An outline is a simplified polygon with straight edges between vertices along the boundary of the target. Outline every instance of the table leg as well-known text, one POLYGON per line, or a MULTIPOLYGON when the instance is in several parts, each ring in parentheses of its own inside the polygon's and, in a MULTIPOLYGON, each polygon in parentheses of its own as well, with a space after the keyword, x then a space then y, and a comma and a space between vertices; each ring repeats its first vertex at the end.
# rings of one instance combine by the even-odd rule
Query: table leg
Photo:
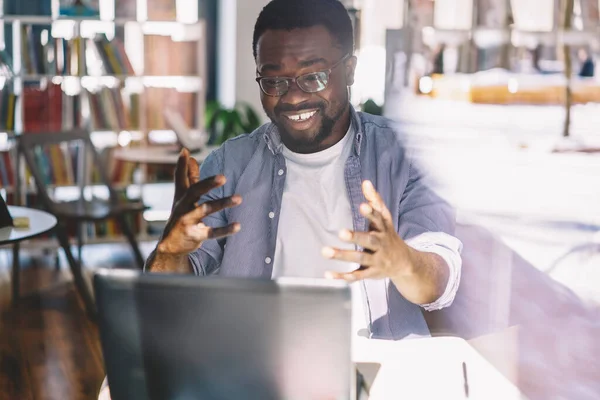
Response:
POLYGON ((20 280, 20 266, 19 251, 20 243, 13 243, 12 274, 12 301, 14 306, 16 306, 18 302, 19 298, 20 280))

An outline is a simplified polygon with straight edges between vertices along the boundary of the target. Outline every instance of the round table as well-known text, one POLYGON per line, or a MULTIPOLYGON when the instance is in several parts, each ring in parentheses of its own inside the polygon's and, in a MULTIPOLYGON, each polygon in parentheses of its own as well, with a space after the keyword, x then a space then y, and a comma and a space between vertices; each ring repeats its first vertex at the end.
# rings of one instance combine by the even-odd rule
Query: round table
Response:
POLYGON ((51 214, 40 210, 16 206, 8 206, 8 210, 13 218, 20 217, 29 217, 29 226, 25 228, 8 227, 0 228, 0 245, 13 244, 12 289, 12 294, 13 304, 17 303, 19 296, 19 274, 20 270, 19 259, 19 242, 28 239, 41 235, 49 231, 57 225, 57 219, 51 214))
POLYGON ((20 217, 29 217, 29 227, 25 228, 8 227, 0 228, 0 245, 13 243, 32 238, 45 233, 52 229, 56 225, 57 221, 53 215, 44 211, 24 207, 12 206, 8 206, 8 210, 13 218, 20 217))

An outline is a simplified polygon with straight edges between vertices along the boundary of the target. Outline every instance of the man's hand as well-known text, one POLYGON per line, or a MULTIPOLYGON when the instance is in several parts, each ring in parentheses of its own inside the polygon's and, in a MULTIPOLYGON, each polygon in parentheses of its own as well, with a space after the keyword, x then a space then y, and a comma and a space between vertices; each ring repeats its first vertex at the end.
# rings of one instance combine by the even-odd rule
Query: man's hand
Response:
POLYGON ((335 279, 343 279, 349 282, 366 279, 374 279, 389 278, 404 297, 415 304, 426 304, 434 302, 444 293, 449 277, 449 268, 443 258, 436 254, 427 252, 420 252, 408 246, 395 230, 391 214, 380 196, 376 191, 371 182, 365 181, 363 185, 363 192, 367 202, 360 205, 360 213, 370 221, 369 232, 355 232, 344 230, 339 233, 339 237, 346 242, 353 243, 364 249, 363 251, 334 249, 330 247, 322 248, 323 257, 359 264, 361 268, 349 273, 328 272, 325 276, 335 279))
POLYGON ((411 249, 396 232, 390 212, 370 181, 365 181, 362 186, 365 197, 368 202, 361 204, 360 209, 361 214, 370 221, 369 232, 355 232, 343 229, 339 234, 340 239, 355 244, 364 249, 364 251, 335 249, 330 247, 325 247, 322 252, 324 257, 359 264, 360 268, 352 272, 346 273, 328 272, 328 277, 350 281, 369 279, 392 278, 412 273, 413 266, 411 249))
POLYGON ((225 184, 226 178, 220 175, 199 181, 200 173, 199 166, 196 160, 190 156, 188 149, 183 149, 179 157, 175 173, 175 193, 171 215, 167 223, 162 237, 157 246, 157 257, 178 257, 185 256, 199 248, 203 241, 232 235, 240 230, 240 226, 237 222, 224 227, 214 228, 206 226, 202 221, 206 216, 224 209, 239 205, 242 201, 241 197, 237 195, 204 203, 200 205, 196 204, 201 196, 225 184))

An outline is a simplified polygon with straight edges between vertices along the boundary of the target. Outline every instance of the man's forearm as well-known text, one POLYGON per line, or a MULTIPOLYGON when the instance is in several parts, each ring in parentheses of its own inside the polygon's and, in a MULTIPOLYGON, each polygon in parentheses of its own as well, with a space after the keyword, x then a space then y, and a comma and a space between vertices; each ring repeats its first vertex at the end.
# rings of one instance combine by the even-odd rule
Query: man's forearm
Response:
POLYGON ((190 261, 188 255, 167 255, 159 253, 156 249, 150 254, 143 269, 147 272, 158 273, 173 273, 190 274, 194 272, 190 261))
POLYGON ((391 280, 402 295, 409 301, 419 305, 432 303, 441 297, 444 292, 448 282, 449 276, 449 268, 445 260, 440 256, 436 254, 427 252, 423 252, 410 248, 410 264, 403 274, 392 278, 391 280))

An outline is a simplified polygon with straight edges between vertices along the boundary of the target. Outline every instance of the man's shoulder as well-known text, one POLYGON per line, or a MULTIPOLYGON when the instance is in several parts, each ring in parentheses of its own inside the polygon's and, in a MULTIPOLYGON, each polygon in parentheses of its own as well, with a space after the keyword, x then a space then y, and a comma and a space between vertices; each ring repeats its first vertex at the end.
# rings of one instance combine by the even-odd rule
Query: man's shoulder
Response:
POLYGON ((270 127, 272 123, 266 123, 250 133, 245 133, 229 139, 220 145, 213 153, 223 160, 232 159, 242 160, 250 157, 262 146, 266 146, 264 135, 270 127))
POLYGON ((401 127, 399 123, 388 118, 381 116, 360 112, 359 115, 363 130, 368 142, 375 143, 377 148, 383 151, 392 149, 405 148, 405 139, 401 127))
POLYGON ((358 112, 358 114, 365 130, 392 130, 396 129, 398 124, 392 120, 383 116, 376 115, 363 112, 358 112))

